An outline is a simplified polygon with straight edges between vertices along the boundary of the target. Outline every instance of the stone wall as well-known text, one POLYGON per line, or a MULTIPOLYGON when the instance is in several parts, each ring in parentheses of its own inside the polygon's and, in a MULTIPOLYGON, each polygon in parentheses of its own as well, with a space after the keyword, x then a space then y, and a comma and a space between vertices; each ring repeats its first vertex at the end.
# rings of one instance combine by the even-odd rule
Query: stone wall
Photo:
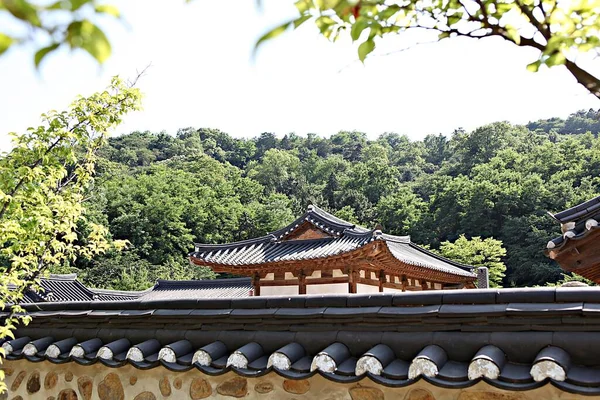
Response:
POLYGON ((565 393, 548 384, 540 388, 524 392, 506 392, 481 382, 467 389, 446 389, 436 387, 422 380, 405 388, 391 388, 376 384, 365 378, 360 383, 344 384, 335 383, 317 375, 307 380, 288 380, 274 373, 258 378, 244 378, 231 372, 218 376, 208 376, 195 369, 185 372, 172 372, 161 366, 150 370, 139 370, 129 365, 118 368, 109 368, 99 363, 89 366, 82 366, 74 363, 54 364, 47 362, 34 363, 24 360, 14 361, 5 361, 3 368, 6 374, 7 393, 0 395, 0 399, 15 400, 35 399, 46 400, 141 400, 227 398, 270 399, 366 400, 398 399, 403 400, 525 400, 548 399, 570 400, 581 399, 580 395, 565 393))

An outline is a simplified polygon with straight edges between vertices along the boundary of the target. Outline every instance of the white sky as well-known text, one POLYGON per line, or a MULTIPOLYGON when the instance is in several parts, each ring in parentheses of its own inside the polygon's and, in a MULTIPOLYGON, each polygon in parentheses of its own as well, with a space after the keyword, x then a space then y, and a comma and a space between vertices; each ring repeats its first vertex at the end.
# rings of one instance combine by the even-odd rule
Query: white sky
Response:
MULTIPOLYGON (((262 47, 253 61, 251 55, 255 40, 269 28, 293 16, 295 10, 290 0, 263 0, 263 10, 259 12, 253 0, 193 1, 187 4, 182 1, 130 0, 114 2, 122 9, 126 24, 107 21, 103 25, 113 45, 113 56, 101 68, 86 53, 62 51, 46 58, 39 73, 33 68, 33 47, 14 48, 0 58, 0 147, 6 149, 8 131, 21 131, 39 122, 39 115, 50 109, 63 109, 78 94, 87 94, 102 89, 116 73, 128 78, 152 62, 151 67, 139 86, 145 94, 144 110, 128 117, 116 133, 144 130, 176 132, 178 128, 190 126, 219 128, 237 137, 249 137, 268 131, 282 135, 289 132, 329 135, 341 130, 362 130, 372 138, 385 131, 405 133, 416 140, 429 133, 450 133, 456 127, 471 129, 486 123, 503 120, 519 123, 554 116, 564 117, 580 108, 600 108, 600 102, 579 86, 562 66, 534 74, 526 71, 525 66, 535 60, 535 52, 517 48, 500 40, 451 39, 437 44, 426 44, 390 55, 383 55, 429 38, 421 36, 385 39, 378 44, 377 55, 363 65, 357 61, 356 46, 347 41, 330 44, 309 24, 295 32, 289 32, 262 47)), ((591 63, 594 73, 600 73, 598 60, 591 63)))

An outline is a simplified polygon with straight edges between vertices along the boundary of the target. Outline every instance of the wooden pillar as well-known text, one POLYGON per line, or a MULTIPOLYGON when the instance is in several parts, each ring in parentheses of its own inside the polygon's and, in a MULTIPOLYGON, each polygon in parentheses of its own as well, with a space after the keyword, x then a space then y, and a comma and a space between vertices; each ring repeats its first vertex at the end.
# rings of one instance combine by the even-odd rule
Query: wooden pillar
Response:
POLYGON ((304 270, 300 270, 299 274, 298 272, 299 294, 302 294, 300 295, 306 294, 306 276, 304 272, 304 270))
POLYGON ((254 296, 260 296, 260 276, 257 271, 254 276, 253 275, 252 284, 254 288, 254 296))
POLYGON ((407 279, 406 275, 402 275, 401 278, 402 292, 405 292, 408 283, 408 279, 407 279))
POLYGON ((386 281, 386 276, 384 270, 380 270, 379 275, 379 292, 383 292, 384 284, 386 281))
POLYGON ((421 281, 420 279, 421 290, 429 290, 429 286, 427 281, 422 279, 421 281))
POLYGON ((357 285, 358 271, 354 271, 351 267, 348 272, 349 284, 349 293, 357 293, 357 285))

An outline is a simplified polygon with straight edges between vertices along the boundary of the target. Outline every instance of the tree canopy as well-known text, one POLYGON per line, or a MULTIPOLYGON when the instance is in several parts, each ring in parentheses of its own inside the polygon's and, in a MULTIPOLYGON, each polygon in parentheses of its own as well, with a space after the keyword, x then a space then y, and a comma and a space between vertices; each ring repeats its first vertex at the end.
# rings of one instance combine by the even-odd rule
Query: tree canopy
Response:
MULTIPOLYGON (((502 286, 524 286, 541 285, 561 279, 561 269, 543 254, 546 243, 561 231, 545 211, 559 211, 600 194, 600 128, 595 123, 596 110, 576 112, 566 119, 553 118, 520 126, 502 122, 486 125, 469 132, 458 128, 450 135, 430 135, 416 141, 395 133, 385 133, 371 140, 362 132, 344 131, 326 138, 311 134, 304 137, 294 134, 278 137, 271 133, 262 133, 253 138, 239 139, 215 129, 184 128, 172 135, 161 132, 137 132, 112 138, 99 154, 95 182, 86 205, 89 220, 108 227, 112 240, 129 240, 128 251, 78 259, 69 268, 78 272, 86 283, 94 286, 133 289, 150 286, 156 278, 189 279, 215 276, 209 270, 189 267, 187 256, 194 242, 221 243, 253 238, 280 228, 305 211, 307 204, 316 204, 344 219, 370 227, 380 224, 387 233, 410 236, 415 243, 427 245, 444 253, 444 242, 467 244, 475 249, 471 257, 483 255, 486 261, 503 263, 506 267, 491 268, 492 281, 502 286), (475 248, 479 244, 485 248, 506 249, 506 255, 495 251, 494 261, 475 248), (128 278, 132 272, 141 278, 134 281, 128 278)), ((456 254, 449 257, 479 265, 479 261, 456 254)))
POLYGON ((52 268, 64 268, 80 257, 91 258, 116 247, 123 247, 124 242, 110 240, 108 230, 85 212, 83 204, 93 182, 98 151, 106 142, 108 132, 121 122, 122 117, 129 112, 139 108, 141 95, 138 91, 116 77, 105 91, 77 99, 68 110, 62 112, 52 111, 42 115, 43 124, 20 135, 14 134, 14 148, 0 159, 0 272, 0 309, 10 308, 11 312, 0 327, 0 338, 10 337, 17 321, 27 321, 19 305, 25 290, 36 285, 41 274, 52 268))

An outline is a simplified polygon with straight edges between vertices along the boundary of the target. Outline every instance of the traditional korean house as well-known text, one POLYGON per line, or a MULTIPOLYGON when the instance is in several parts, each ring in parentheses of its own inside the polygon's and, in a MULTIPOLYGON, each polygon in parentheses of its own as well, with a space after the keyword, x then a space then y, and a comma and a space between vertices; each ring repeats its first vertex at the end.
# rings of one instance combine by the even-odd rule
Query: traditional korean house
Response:
MULTIPOLYGON (((340 219, 315 206, 309 206, 305 213, 289 225, 266 236, 239 242, 218 245, 196 244, 194 252, 190 254, 190 261, 199 266, 208 266, 216 272, 252 277, 255 295, 283 295, 339 293, 363 293, 445 289, 474 288, 478 277, 473 267, 446 259, 412 243, 409 236, 396 236, 383 233, 379 228, 369 230, 340 219)), ((486 270, 479 280, 480 287, 487 287, 486 270)))
POLYGON ((561 224, 562 235, 549 241, 547 245, 546 254, 552 259, 556 260, 565 271, 573 272, 600 284, 600 230, 598 226, 600 219, 600 196, 571 208, 555 214, 550 215, 561 224))

